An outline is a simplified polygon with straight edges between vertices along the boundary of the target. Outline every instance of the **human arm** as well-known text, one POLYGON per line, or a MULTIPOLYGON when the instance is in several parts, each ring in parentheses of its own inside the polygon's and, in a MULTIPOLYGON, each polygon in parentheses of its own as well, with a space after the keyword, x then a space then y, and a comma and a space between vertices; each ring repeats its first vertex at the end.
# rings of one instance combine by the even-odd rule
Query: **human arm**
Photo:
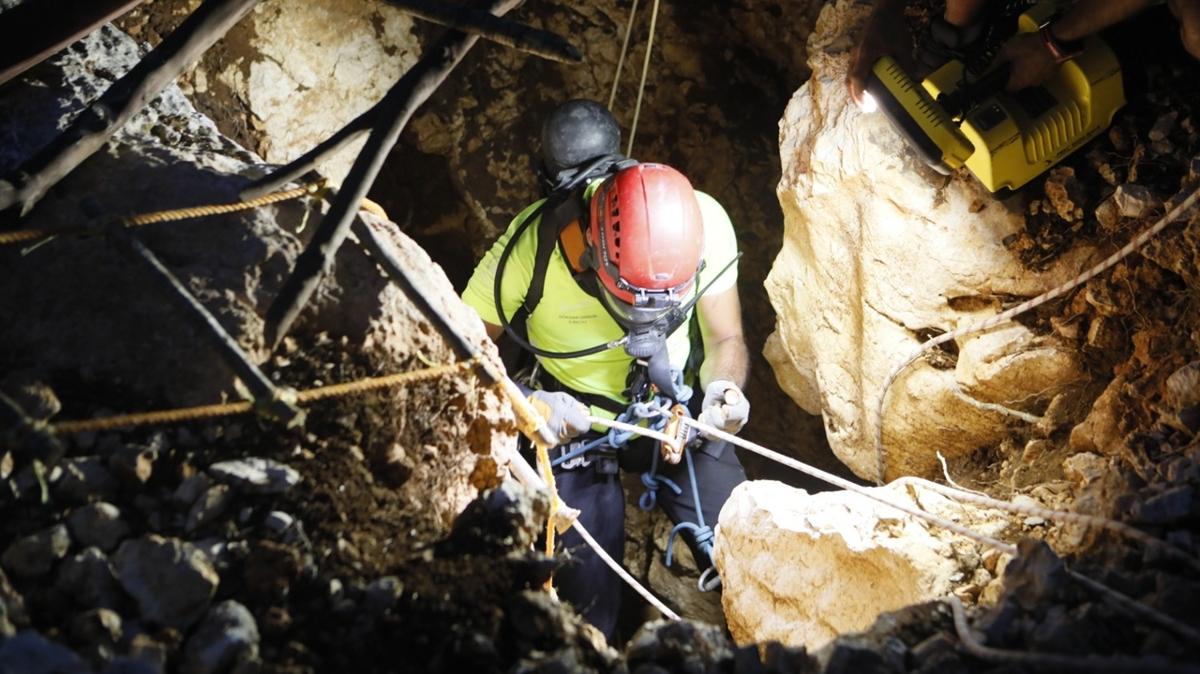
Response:
POLYGON ((740 388, 746 384, 749 366, 749 356, 742 329, 740 302, 736 286, 715 294, 707 294, 698 301, 700 329, 704 345, 705 358, 699 371, 701 387, 706 387, 714 381, 721 380, 732 382, 740 388))
POLYGON ((749 402, 742 391, 747 379, 749 364, 749 355, 742 330, 740 304, 736 285, 721 292, 703 297, 699 303, 699 322, 705 350, 705 358, 700 370, 700 381, 705 393, 698 420, 731 433, 736 433, 745 425, 749 415, 749 402))
MULTIPOLYGON (((1051 22, 1048 27, 1050 37, 1060 44, 1068 44, 1085 38, 1099 31, 1128 19, 1152 4, 1152 0, 1081 0, 1061 17, 1051 22)), ((1010 92, 1037 85, 1046 80, 1054 71, 1058 63, 1040 33, 1021 33, 1010 39, 1001 50, 999 58, 1012 64, 1012 70, 1007 87, 1010 92)))
POLYGON ((856 104, 862 105, 867 80, 876 61, 883 56, 890 55, 906 63, 911 49, 911 38, 904 23, 903 12, 906 0, 875 0, 873 9, 865 24, 861 37, 851 53, 847 74, 847 84, 850 95, 856 104))

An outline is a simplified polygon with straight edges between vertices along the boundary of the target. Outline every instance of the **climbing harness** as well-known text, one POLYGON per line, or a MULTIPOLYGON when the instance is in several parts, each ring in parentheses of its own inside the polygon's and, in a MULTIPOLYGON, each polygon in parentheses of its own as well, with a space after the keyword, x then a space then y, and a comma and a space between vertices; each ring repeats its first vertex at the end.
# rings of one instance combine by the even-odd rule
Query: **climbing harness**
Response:
POLYGON ((875 414, 875 446, 877 462, 877 474, 876 483, 881 485, 885 482, 887 457, 883 443, 883 421, 886 398, 891 386, 904 370, 931 349, 943 343, 992 328, 1032 309, 1055 299, 1100 275, 1137 250, 1172 223, 1182 218, 1200 199, 1200 187, 1196 187, 1174 207, 1152 226, 1109 257, 1070 280, 1040 295, 989 319, 941 334, 924 342, 891 372, 885 380, 876 403, 875 414))
POLYGON ((617 453, 625 449, 631 440, 638 436, 654 438, 660 447, 651 452, 650 467, 639 476, 645 490, 638 499, 639 508, 649 513, 658 505, 658 492, 663 486, 680 496, 684 488, 659 472, 660 461, 671 463, 686 461, 695 517, 695 522, 680 522, 672 528, 666 544, 665 563, 668 567, 672 564, 675 539, 683 531, 690 532, 697 548, 708 558, 710 568, 706 569, 698 585, 702 592, 719 587, 719 577, 710 569, 716 565, 713 548, 714 530, 705 522, 695 470, 692 443, 699 436, 684 422, 691 417, 685 405, 693 394, 691 387, 682 384, 682 373, 676 373, 675 397, 666 397, 650 387, 648 399, 631 403, 615 420, 592 417, 593 421, 609 427, 609 432, 599 437, 569 444, 551 463, 554 467, 570 470, 597 464, 594 469, 603 474, 618 473, 617 453))

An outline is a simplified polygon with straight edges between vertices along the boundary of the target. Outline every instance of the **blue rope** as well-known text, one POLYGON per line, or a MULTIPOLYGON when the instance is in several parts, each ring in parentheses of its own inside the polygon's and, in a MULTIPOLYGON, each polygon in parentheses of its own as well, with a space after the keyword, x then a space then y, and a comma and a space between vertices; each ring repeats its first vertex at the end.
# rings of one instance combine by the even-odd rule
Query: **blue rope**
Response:
MULTIPOLYGON (((685 447, 684 454, 687 464, 697 522, 682 522, 676 525, 670 533, 666 548, 665 564, 669 567, 672 562, 674 539, 683 530, 692 530, 697 547, 708 556, 711 564, 715 567, 715 559, 712 542, 715 534, 712 528, 705 524, 696 477, 693 457, 690 448, 685 447)), ((676 494, 681 493, 677 489, 676 494)))
POLYGON ((572 460, 604 445, 609 440, 608 436, 602 436, 591 441, 584 443, 575 449, 552 460, 551 463, 552 467, 556 467, 568 461, 572 460))
POLYGON ((646 489, 639 499, 638 504, 641 509, 648 512, 654 509, 657 504, 657 491, 662 485, 666 485, 677 495, 682 493, 682 489, 675 482, 664 476, 657 474, 657 470, 659 458, 658 452, 654 452, 652 456, 652 464, 650 470, 642 474, 641 480, 646 489))

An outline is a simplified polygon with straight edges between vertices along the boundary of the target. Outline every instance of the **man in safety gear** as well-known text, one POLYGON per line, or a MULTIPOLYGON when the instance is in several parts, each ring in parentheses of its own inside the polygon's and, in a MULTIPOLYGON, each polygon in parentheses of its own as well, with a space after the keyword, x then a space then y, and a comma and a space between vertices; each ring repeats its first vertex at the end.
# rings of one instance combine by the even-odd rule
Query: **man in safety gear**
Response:
MULTIPOLYGON (((619 131, 608 110, 593 102, 576 100, 561 105, 543 125, 543 178, 551 196, 522 210, 476 268, 462 298, 480 314, 493 340, 507 332, 535 355, 540 374, 529 398, 548 420, 561 445, 551 451, 559 496, 570 506, 581 510, 580 520, 615 560, 623 559, 625 500, 618 469, 643 472, 642 508, 661 506, 683 535, 702 570, 711 566, 712 528, 722 505, 745 474, 731 446, 721 440, 694 438, 683 462, 668 464, 656 442, 609 433, 607 428, 591 425, 587 415, 652 423, 654 417, 630 418, 630 411, 690 402, 699 420, 734 434, 748 421, 749 403, 742 392, 749 368, 736 283, 737 242, 727 213, 711 196, 695 190, 683 174, 666 165, 634 162, 618 155, 619 131), (693 323, 703 347, 703 364, 688 366, 693 347, 688 328, 693 323), (692 398, 689 384, 697 376, 705 395, 692 398)), ((621 593, 620 581, 571 530, 562 539, 573 558, 555 575, 558 592, 611 639, 614 635, 621 593)))

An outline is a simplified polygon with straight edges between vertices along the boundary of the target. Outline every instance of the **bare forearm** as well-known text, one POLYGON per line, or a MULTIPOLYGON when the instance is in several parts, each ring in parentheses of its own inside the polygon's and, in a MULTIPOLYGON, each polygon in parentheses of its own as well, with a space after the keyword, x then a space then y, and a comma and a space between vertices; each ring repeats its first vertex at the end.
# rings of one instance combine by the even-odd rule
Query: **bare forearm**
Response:
POLYGON ((1050 24, 1054 37, 1063 41, 1072 41, 1084 38, 1117 23, 1126 20, 1151 5, 1151 0, 1081 0, 1062 17, 1050 24))
POLYGON ((700 379, 702 388, 706 388, 712 381, 723 380, 732 382, 740 388, 744 387, 747 381, 749 366, 749 352, 742 335, 736 335, 725 339, 712 345, 706 346, 707 351, 705 359, 700 369, 700 379))

